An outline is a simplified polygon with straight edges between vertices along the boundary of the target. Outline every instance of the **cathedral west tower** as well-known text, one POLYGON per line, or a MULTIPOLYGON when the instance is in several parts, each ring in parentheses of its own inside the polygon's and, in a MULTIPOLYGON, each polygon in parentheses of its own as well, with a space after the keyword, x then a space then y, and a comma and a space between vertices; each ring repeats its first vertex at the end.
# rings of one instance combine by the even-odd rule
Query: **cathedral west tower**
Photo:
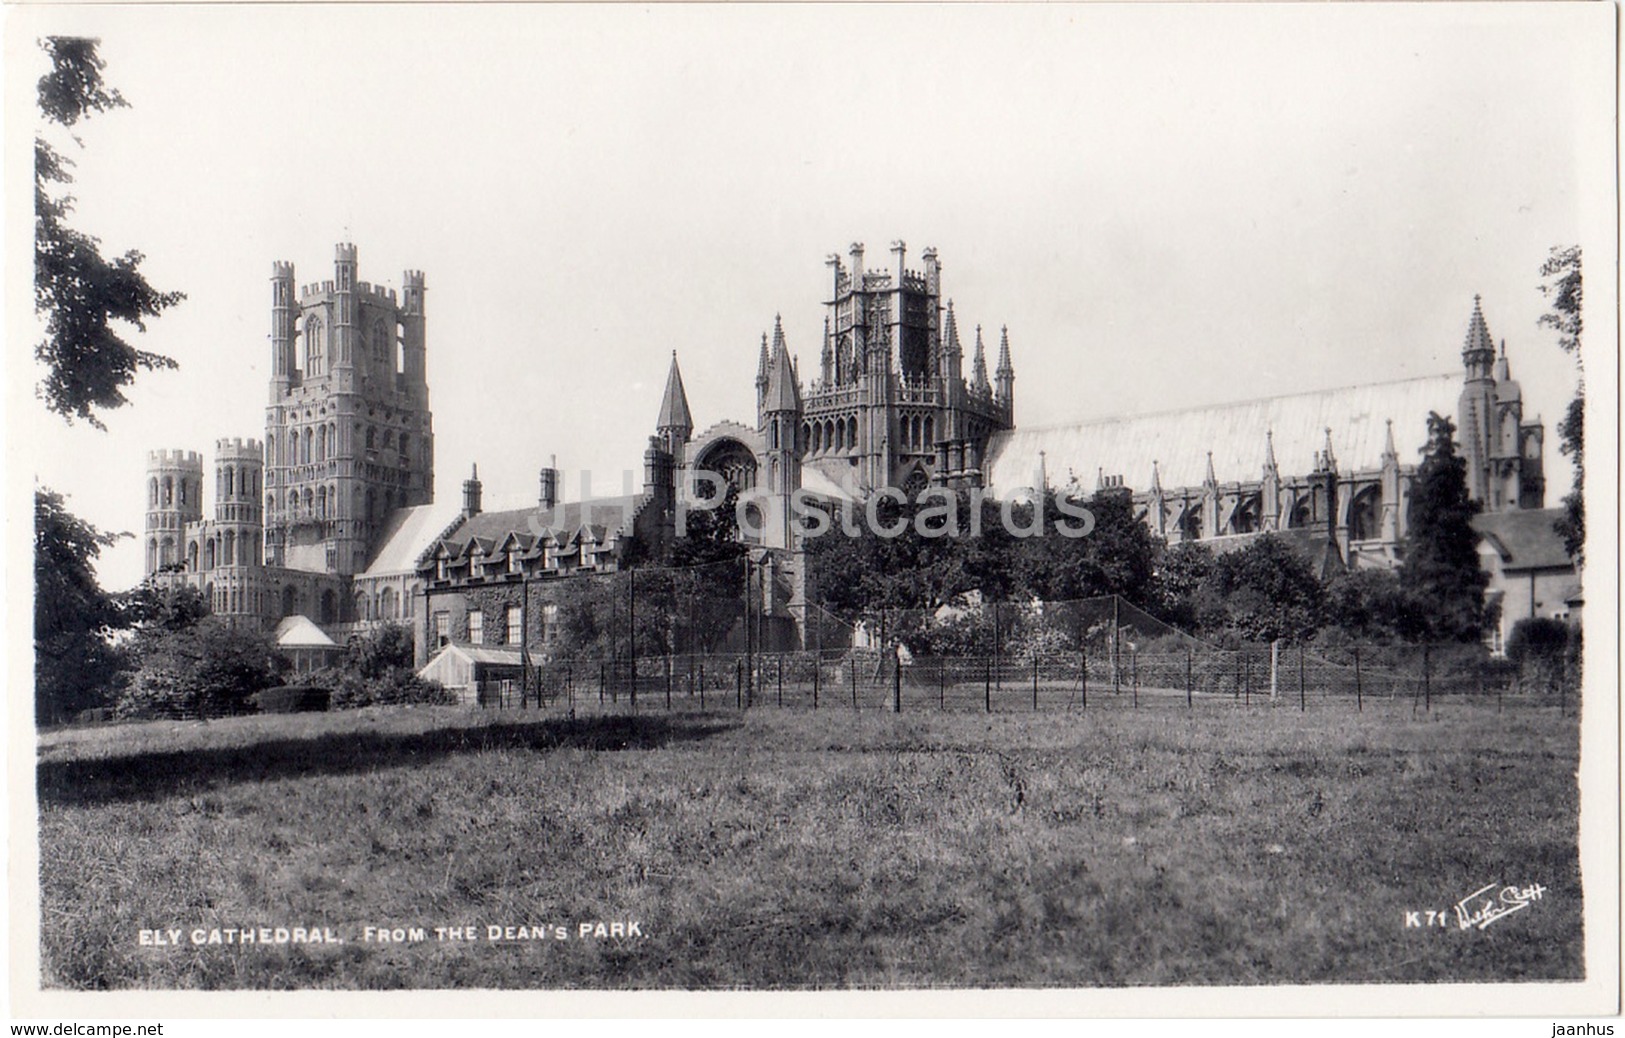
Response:
POLYGON ((424 279, 421 271, 406 271, 401 292, 358 280, 356 247, 341 243, 336 249, 333 279, 297 288, 292 263, 275 263, 272 276, 272 376, 266 421, 264 533, 267 565, 312 572, 352 575, 365 569, 391 510, 433 501, 433 439, 425 368, 424 279))

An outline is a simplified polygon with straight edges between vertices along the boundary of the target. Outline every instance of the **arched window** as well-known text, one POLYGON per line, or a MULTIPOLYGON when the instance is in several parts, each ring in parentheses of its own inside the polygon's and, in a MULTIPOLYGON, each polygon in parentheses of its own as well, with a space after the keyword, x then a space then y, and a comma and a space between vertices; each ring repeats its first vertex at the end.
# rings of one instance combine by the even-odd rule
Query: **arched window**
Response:
POLYGON ((365 446, 367 450, 372 450, 376 448, 376 432, 375 428, 369 425, 366 429, 365 438, 365 446))
POLYGON ((149 540, 147 555, 147 570, 150 572, 156 570, 158 565, 158 544, 156 538, 149 540))
POLYGON ((333 624, 336 619, 336 602, 334 592, 330 589, 323 592, 321 597, 320 622, 324 624, 333 624))
POLYGON ((315 315, 307 320, 305 330, 305 375, 310 376, 317 376, 323 373, 324 365, 325 336, 321 320, 315 315))
POLYGON ((403 432, 399 439, 399 452, 404 455, 408 453, 409 449, 409 436, 403 432))
POLYGON ((368 615, 368 598, 364 591, 357 591, 354 597, 354 616, 356 621, 365 621, 372 618, 368 615))
POLYGON ((199 558, 199 547, 198 542, 194 540, 189 542, 188 547, 187 567, 189 571, 194 572, 198 570, 199 558))
POLYGON ((224 484, 223 496, 229 498, 234 496, 234 471, 230 466, 223 468, 224 484))
POLYGON ((854 416, 847 419, 847 438, 846 442, 848 449, 852 449, 857 445, 858 439, 858 432, 856 418, 854 416))
POLYGON ((294 586, 289 585, 282 588, 281 601, 281 616, 286 617, 294 614, 297 610, 297 593, 294 586))
POLYGON ((173 505, 173 482, 171 477, 166 476, 163 481, 163 505, 167 507, 173 505))
POLYGON ((161 541, 160 548, 160 565, 168 567, 173 564, 175 560, 175 543, 172 538, 166 537, 161 541))
POLYGON ((216 564, 216 543, 215 538, 211 537, 205 541, 203 552, 203 562, 205 570, 212 570, 216 564))
POLYGON ((390 362, 389 338, 384 321, 380 318, 373 323, 371 333, 369 337, 372 358, 374 362, 381 365, 390 362))
POLYGON ((1378 519, 1380 502, 1380 492, 1378 488, 1373 487, 1362 491, 1354 497, 1350 505, 1348 524, 1349 528, 1349 540, 1360 541, 1375 539, 1381 535, 1378 519))
POLYGON ((323 486, 318 489, 316 497, 317 517, 322 519, 326 519, 328 514, 328 502, 327 487, 323 486))
POLYGON ((933 448, 935 444, 934 421, 934 417, 928 416, 924 419, 922 448, 933 448))
POLYGON ((234 530, 228 530, 225 537, 224 554, 224 564, 227 566, 235 565, 236 559, 236 534, 234 530))
POLYGON ((304 492, 304 514, 307 516, 313 516, 315 503, 313 490, 306 488, 304 492))
POLYGON ((150 505, 155 507, 160 503, 158 478, 154 477, 149 480, 150 500, 150 505))
POLYGON ((379 616, 383 619, 396 619, 397 610, 396 595, 394 589, 386 586, 380 593, 379 600, 379 616))

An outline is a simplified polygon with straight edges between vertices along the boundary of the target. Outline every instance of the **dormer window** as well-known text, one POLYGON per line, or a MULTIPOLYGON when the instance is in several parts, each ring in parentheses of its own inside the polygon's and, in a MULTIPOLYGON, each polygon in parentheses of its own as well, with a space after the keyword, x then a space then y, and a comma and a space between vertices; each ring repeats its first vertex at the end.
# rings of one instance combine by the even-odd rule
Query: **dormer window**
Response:
POLYGON ((443 581, 447 579, 447 559, 442 555, 436 559, 436 579, 443 581))
POLYGON ((510 549, 508 556, 508 573, 513 574, 518 574, 522 572, 522 561, 519 552, 515 549, 510 549))

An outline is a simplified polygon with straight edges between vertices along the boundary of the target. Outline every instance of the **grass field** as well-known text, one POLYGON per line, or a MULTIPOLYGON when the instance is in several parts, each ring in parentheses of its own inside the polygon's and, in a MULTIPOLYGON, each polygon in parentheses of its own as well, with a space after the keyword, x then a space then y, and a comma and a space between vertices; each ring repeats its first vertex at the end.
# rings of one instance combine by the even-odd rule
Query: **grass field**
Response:
POLYGON ((61 988, 737 988, 1089 986, 1537 980, 1581 977, 1583 941, 1577 847, 1577 721, 1555 711, 1461 704, 1413 718, 1409 706, 1311 712, 1213 702, 1187 708, 1034 714, 903 714, 759 710, 583 717, 415 708, 66 730, 39 738, 43 985, 61 988), (1481 930, 1457 927, 1452 905, 1488 884, 1545 887, 1541 899, 1481 930), (193 945, 191 932, 234 927, 328 928, 343 944, 193 945), (370 943, 365 927, 424 928, 424 941, 370 943), (636 921, 636 936, 581 936, 581 923, 636 921), (538 927, 544 939, 489 941, 489 926, 538 927), (143 946, 142 930, 180 930, 178 945, 143 946), (437 940, 434 927, 472 927, 479 941, 437 940), (1425 925, 1427 910, 1447 913, 1448 926, 1425 925))

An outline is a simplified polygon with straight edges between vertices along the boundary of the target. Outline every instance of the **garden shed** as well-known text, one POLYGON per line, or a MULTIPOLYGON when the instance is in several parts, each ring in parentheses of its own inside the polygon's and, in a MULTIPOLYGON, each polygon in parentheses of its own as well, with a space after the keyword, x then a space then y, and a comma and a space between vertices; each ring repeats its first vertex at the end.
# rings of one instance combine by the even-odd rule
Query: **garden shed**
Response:
POLYGON ((516 689, 520 686, 523 671, 521 650, 517 647, 473 645, 453 642, 446 645, 417 672, 420 677, 439 683, 457 696, 460 704, 475 705, 481 702, 484 694, 516 689))

